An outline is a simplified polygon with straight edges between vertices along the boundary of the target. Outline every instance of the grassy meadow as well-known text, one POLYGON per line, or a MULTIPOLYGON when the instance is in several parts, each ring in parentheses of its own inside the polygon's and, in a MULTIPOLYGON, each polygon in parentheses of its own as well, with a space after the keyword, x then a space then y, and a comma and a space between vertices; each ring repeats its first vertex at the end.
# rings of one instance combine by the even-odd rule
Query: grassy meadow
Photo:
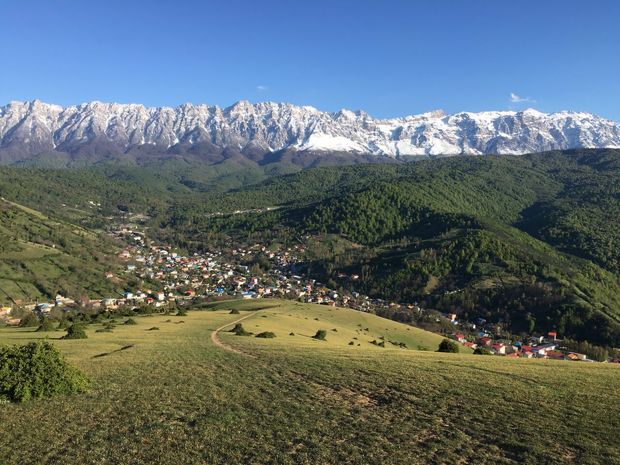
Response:
POLYGON ((396 464, 459 463, 494 464, 589 464, 620 463, 620 403, 620 368, 612 365, 526 360, 513 360, 464 354, 441 354, 433 352, 442 338, 417 329, 350 310, 267 300, 222 302, 184 316, 157 315, 134 318, 138 325, 124 325, 121 317, 112 332, 96 332, 98 325, 89 326, 87 340, 59 340, 64 331, 46 333, 20 328, 0 328, 0 344, 20 343, 47 337, 60 348, 68 360, 92 379, 89 393, 18 404, 0 404, 0 464, 256 464, 267 463, 288 464, 377 463, 396 464), (245 330, 256 334, 267 330, 276 333, 275 339, 238 336, 226 332, 240 317, 245 330), (229 323, 217 338, 225 347, 214 344, 210 333, 229 323), (310 338, 319 328, 328 331, 325 342, 310 338), (370 343, 374 340, 385 341, 385 349, 370 343), (406 350, 388 341, 405 342, 406 350), (231 352, 229 346, 244 353, 231 352))

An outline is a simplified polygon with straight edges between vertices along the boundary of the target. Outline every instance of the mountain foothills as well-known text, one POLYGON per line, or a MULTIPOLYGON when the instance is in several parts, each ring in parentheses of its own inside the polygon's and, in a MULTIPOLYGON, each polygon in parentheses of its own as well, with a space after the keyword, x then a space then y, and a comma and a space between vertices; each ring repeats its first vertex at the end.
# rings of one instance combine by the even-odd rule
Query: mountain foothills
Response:
MULTIPOLYGON (((341 288, 375 297, 402 302, 418 302, 424 307, 457 314, 462 319, 482 318, 499 324, 513 333, 543 333, 554 329, 562 336, 608 346, 620 345, 620 149, 549 152, 518 157, 450 157, 406 163, 398 160, 387 163, 317 168, 268 177, 268 172, 228 171, 220 166, 220 173, 185 159, 162 159, 147 166, 125 165, 115 162, 65 170, 26 166, 0 166, 0 195, 14 203, 5 203, 4 211, 21 216, 31 234, 8 230, 8 220, 2 222, 6 238, 18 237, 20 251, 2 251, 0 263, 24 275, 15 281, 49 297, 72 283, 47 282, 44 274, 23 271, 14 253, 45 247, 44 266, 58 253, 83 261, 64 268, 75 273, 91 270, 99 279, 116 266, 111 256, 107 263, 99 239, 115 247, 102 233, 114 225, 136 219, 151 238, 191 253, 215 247, 230 247, 244 244, 303 243, 307 251, 302 271, 335 289, 341 288), (53 222, 68 231, 52 239, 35 231, 53 222), (28 212, 23 206, 40 210, 45 219, 28 212), (346 276, 359 275, 360 279, 352 283, 346 276)), ((124 282, 99 284, 80 278, 84 290, 100 294, 124 282)), ((388 309, 384 316, 408 322, 409 315, 392 315, 388 309)))
POLYGON ((506 324, 513 332, 538 332, 557 330, 563 335, 607 345, 620 345, 619 205, 620 152, 612 150, 565 153, 547 153, 518 157, 450 158, 398 165, 363 165, 333 169, 317 169, 272 179, 261 184, 225 194, 212 194, 211 201, 198 205, 178 203, 169 210, 160 233, 189 249, 199 247, 224 230, 239 240, 305 240, 309 248, 308 261, 309 272, 331 282, 334 287, 354 288, 377 298, 422 302, 426 307, 457 313, 462 318, 481 318, 506 324), (281 206, 267 212, 219 216, 212 213, 226 208, 242 210, 281 206), (339 277, 357 274, 362 278, 356 284, 339 277))
POLYGON ((39 212, 4 199, 0 199, 0 302, 8 303, 13 305, 53 299, 57 293, 75 296, 76 299, 86 295, 101 297, 122 292, 127 283, 124 279, 118 279, 119 264, 116 259, 115 252, 118 247, 108 238, 91 230, 45 216, 39 212))
POLYGON ((182 156, 208 163, 218 163, 228 159, 249 161, 265 164, 284 159, 307 165, 321 153, 368 156, 393 157, 469 154, 520 154, 562 149, 620 147, 620 124, 587 113, 565 112, 546 114, 534 110, 472 113, 466 112, 450 115, 438 111, 393 119, 376 119, 361 111, 354 112, 343 110, 333 113, 322 112, 312 107, 270 102, 253 104, 241 101, 227 108, 208 105, 150 108, 135 104, 110 104, 95 102, 66 107, 33 101, 29 102, 13 102, 0 108, 0 162, 7 163, 37 162, 68 165, 118 158, 122 160, 141 163, 164 156, 182 156))

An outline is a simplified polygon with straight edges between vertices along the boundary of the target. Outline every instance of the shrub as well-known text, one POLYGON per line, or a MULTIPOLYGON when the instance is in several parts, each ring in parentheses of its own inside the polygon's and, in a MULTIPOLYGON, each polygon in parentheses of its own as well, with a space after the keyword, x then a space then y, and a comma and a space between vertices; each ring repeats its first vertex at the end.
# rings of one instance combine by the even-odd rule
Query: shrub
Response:
POLYGON ((55 330, 55 326, 53 322, 50 318, 44 318, 41 324, 37 329, 36 331, 46 332, 53 331, 55 330))
POLYGON ((326 340, 327 331, 321 329, 319 330, 317 330, 316 334, 313 336, 311 337, 317 340, 326 340))
POLYGON ((187 316, 187 310, 183 308, 179 308, 176 314, 176 316, 187 316))
POLYGON ((61 339, 86 339, 87 337, 86 333, 85 332, 84 327, 78 324, 72 324, 67 330, 67 334, 61 339))
POLYGON ((109 322, 108 322, 100 329, 96 330, 96 332, 112 332, 115 326, 113 323, 109 322))
POLYGON ((491 355, 491 351, 487 348, 483 347, 477 347, 473 352, 473 354, 480 355, 491 355))
POLYGON ((132 318, 128 318, 125 322, 124 324, 127 325, 137 325, 138 323, 132 318))
POLYGON ((439 345, 437 352, 454 353, 458 353, 459 351, 459 347, 458 343, 452 340, 448 339, 443 339, 441 343, 439 345))
POLYGON ((0 399, 19 402, 58 395, 85 391, 88 386, 88 380, 81 372, 67 364, 58 350, 51 344, 47 342, 35 342, 21 346, 20 345, 0 347, 0 399))
POLYGON ((230 314, 240 314, 239 310, 235 309, 232 309, 230 312, 230 314))
POLYGON ((38 327, 41 323, 40 319, 33 313, 29 311, 20 321, 19 326, 22 327, 38 327))
POLYGON ((256 335, 256 337, 261 338, 274 338, 276 337, 275 333, 267 331, 263 332, 262 332, 256 335))
POLYGON ((246 331, 241 323, 236 323, 234 327, 229 331, 231 332, 238 336, 250 336, 252 333, 246 331))
POLYGON ((295 336, 295 333, 294 332, 290 332, 289 335, 290 336, 295 336))

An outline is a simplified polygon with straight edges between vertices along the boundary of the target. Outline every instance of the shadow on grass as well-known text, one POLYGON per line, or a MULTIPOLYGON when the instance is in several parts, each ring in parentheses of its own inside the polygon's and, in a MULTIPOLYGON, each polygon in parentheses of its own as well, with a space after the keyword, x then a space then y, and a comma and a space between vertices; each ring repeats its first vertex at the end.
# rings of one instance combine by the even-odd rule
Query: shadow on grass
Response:
POLYGON ((130 344, 132 345, 127 345, 120 348, 116 350, 109 352, 98 354, 93 356, 92 358, 99 358, 104 357, 110 355, 114 353, 120 352, 131 348, 134 347, 134 344, 130 344))

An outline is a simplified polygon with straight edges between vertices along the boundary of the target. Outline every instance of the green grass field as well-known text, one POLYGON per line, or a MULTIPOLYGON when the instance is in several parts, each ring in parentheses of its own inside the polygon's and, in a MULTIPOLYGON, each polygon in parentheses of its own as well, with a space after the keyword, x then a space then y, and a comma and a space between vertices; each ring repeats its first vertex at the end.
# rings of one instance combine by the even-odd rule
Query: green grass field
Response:
POLYGON ((435 349, 441 337, 354 311, 288 302, 263 300, 224 302, 182 317, 159 315, 135 318, 137 326, 119 325, 110 333, 96 333, 97 326, 89 326, 87 340, 58 340, 65 332, 43 333, 14 328, 0 329, 0 343, 21 343, 48 336, 60 348, 70 362, 88 374, 93 384, 89 393, 20 404, 0 404, 0 464, 154 464, 285 464, 379 463, 394 464, 461 463, 492 464, 620 463, 620 404, 620 368, 614 365, 525 360, 412 350, 419 345, 435 349), (244 353, 239 354, 213 344, 211 332, 241 318, 247 332, 274 331, 275 339, 236 336, 221 330, 219 341, 244 353), (387 343, 384 349, 369 343, 380 337, 406 343, 409 350, 387 343), (317 329, 327 329, 326 342, 309 338, 317 329), (229 314, 234 307, 241 314, 229 314))

